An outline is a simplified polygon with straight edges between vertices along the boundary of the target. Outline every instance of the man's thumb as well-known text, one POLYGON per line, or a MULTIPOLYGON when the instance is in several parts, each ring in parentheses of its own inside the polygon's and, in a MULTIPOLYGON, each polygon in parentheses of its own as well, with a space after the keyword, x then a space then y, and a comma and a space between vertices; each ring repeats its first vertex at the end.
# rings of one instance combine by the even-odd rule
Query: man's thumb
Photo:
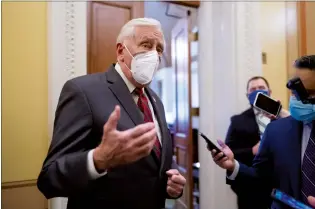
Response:
POLYGON ((116 105, 114 110, 111 114, 109 118, 104 127, 104 131, 107 131, 112 130, 117 128, 117 124, 120 117, 120 107, 117 105, 116 105))
POLYGON ((166 172, 166 173, 168 176, 177 175, 179 174, 179 171, 176 169, 171 169, 166 172))
POLYGON ((221 140, 217 140, 218 143, 223 150, 226 146, 226 144, 221 140))

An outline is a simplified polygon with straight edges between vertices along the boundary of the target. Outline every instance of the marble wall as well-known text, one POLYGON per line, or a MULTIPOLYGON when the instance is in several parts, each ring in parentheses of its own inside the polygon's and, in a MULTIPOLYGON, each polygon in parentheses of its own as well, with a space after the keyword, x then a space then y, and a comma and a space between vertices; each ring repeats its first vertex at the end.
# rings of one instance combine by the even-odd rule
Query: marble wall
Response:
MULTIPOLYGON (((199 80, 200 120, 199 122, 200 130, 213 139, 224 139, 229 125, 231 116, 244 110, 248 107, 248 102, 245 96, 247 79, 255 75, 261 75, 261 51, 259 39, 259 31, 256 24, 259 17, 259 3, 235 2, 201 2, 199 13, 199 41, 200 45, 199 54, 199 80)), ((199 145, 200 175, 200 209, 229 209, 236 208, 236 200, 235 196, 225 182, 225 171, 221 169, 213 163, 211 156, 203 140, 199 145)))

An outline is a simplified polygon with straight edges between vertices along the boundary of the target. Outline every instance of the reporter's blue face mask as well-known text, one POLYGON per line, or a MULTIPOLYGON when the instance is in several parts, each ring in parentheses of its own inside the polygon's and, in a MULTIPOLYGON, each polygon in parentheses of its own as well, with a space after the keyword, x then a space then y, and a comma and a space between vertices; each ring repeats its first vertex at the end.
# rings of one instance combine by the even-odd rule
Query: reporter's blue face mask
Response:
POLYGON ((315 120, 315 105, 313 104, 304 104, 300 101, 295 98, 297 97, 291 96, 290 101, 289 108, 291 116, 295 119, 299 121, 302 121, 307 123, 312 121, 315 120))
POLYGON ((249 94, 248 95, 248 99, 251 105, 253 105, 255 101, 257 94, 260 92, 264 94, 269 96, 269 91, 265 90, 258 90, 254 91, 249 94))

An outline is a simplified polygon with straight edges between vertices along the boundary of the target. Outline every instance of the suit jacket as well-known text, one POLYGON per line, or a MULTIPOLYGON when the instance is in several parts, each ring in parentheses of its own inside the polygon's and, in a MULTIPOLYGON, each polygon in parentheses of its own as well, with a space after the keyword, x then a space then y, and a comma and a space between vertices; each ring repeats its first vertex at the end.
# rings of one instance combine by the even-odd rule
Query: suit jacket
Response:
POLYGON ((54 129, 52 141, 37 182, 38 188, 47 198, 60 197, 68 197, 68 209, 126 209, 134 209, 163 208, 167 197, 166 188, 167 177, 165 173, 172 165, 172 141, 166 122, 164 109, 162 103, 156 94, 148 88, 145 89, 154 109, 161 130, 162 140, 162 149, 161 162, 158 161, 154 153, 134 163, 117 167, 110 169, 106 175, 96 180, 91 180, 87 168, 87 153, 101 142, 104 126, 116 104, 121 106, 121 117, 117 126, 118 130, 126 130, 144 122, 143 117, 133 99, 125 83, 112 65, 107 72, 83 76, 67 81, 62 90, 55 116, 54 129))
MULTIPOLYGON (((248 166, 252 165, 255 156, 252 152, 252 147, 256 145, 260 140, 260 136, 259 129, 254 112, 253 108, 251 108, 238 115, 236 115, 231 118, 231 124, 230 124, 226 138, 226 143, 234 153, 235 159, 244 164, 248 166)), ((267 208, 270 204, 270 194, 267 193, 266 183, 261 181, 246 179, 242 181, 241 180, 235 181, 231 181, 227 179, 227 183, 231 185, 232 190, 238 195, 238 199, 239 205, 242 205, 244 201, 248 207, 251 205, 253 209, 263 208, 267 208)))
MULTIPOLYGON (((276 188, 299 200, 301 198, 300 193, 301 157, 301 144, 303 125, 302 123, 297 121, 291 117, 281 119, 277 120, 269 124, 266 129, 261 143, 259 152, 256 157, 255 157, 252 168, 240 163, 240 167, 239 172, 235 180, 237 181, 247 179, 249 178, 272 183, 268 186, 270 194, 272 188, 276 188)), ((272 205, 272 209, 287 209, 289 208, 274 201, 272 205)))
POLYGON ((253 108, 251 108, 238 115, 231 117, 231 124, 230 124, 226 138, 226 143, 234 153, 235 157, 238 161, 247 165, 251 167, 254 156, 252 152, 252 147, 256 145, 260 140, 260 136, 258 124, 257 124, 253 108))

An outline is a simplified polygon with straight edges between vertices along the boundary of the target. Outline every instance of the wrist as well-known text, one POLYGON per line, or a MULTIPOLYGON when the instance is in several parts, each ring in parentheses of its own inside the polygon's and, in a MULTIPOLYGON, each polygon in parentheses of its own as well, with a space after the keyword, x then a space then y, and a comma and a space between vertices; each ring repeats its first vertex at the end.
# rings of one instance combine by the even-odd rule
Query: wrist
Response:
POLYGON ((99 147, 95 148, 95 149, 93 153, 93 158, 94 166, 97 171, 97 172, 101 173, 107 170, 109 166, 108 163, 108 161, 105 154, 103 153, 99 147))
POLYGON ((232 164, 227 170, 229 172, 233 173, 234 169, 235 171, 236 162, 235 164, 235 159, 233 159, 233 163, 232 164))

